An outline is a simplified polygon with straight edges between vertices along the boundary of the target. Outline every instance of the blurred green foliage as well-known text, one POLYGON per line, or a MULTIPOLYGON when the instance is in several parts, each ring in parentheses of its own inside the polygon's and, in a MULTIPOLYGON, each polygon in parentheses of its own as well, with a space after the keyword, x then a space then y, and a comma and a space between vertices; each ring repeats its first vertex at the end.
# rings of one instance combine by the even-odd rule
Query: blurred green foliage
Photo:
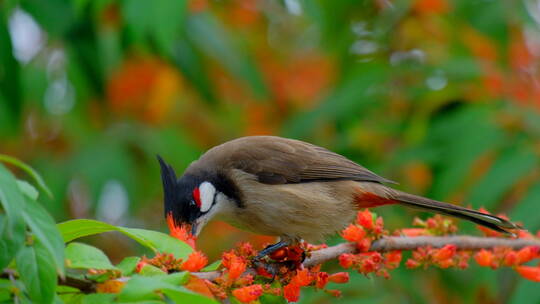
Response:
MULTIPOLYGON (((401 189, 439 199, 505 213, 532 231, 540 230, 540 217, 536 211, 540 200, 538 157, 540 153, 539 15, 537 0, 514 1, 446 0, 364 0, 358 1, 286 0, 282 1, 242 0, 229 1, 197 0, 116 1, 110 0, 8 0, 0 2, 0 152, 22 159, 41 171, 55 196, 41 199, 56 219, 95 218, 114 224, 152 228, 163 227, 160 182, 155 155, 159 153, 181 170, 211 146, 242 135, 273 134, 307 140, 343 154, 386 177, 400 182, 401 189)), ((390 281, 353 276, 352 283, 343 286, 344 298, 332 302, 415 303, 531 303, 540 301, 539 289, 509 272, 495 272, 475 267, 465 271, 397 270, 390 281)), ((216 224, 207 228, 200 239, 202 248, 214 257, 248 235, 216 224)), ((95 239, 116 262, 136 247, 117 235, 95 239)), ((386 206, 377 210, 391 227, 408 226, 415 212, 386 206)), ((302 300, 307 303, 332 301, 321 293, 305 293, 302 300)), ((464 225, 464 231, 472 232, 472 226, 464 225)))

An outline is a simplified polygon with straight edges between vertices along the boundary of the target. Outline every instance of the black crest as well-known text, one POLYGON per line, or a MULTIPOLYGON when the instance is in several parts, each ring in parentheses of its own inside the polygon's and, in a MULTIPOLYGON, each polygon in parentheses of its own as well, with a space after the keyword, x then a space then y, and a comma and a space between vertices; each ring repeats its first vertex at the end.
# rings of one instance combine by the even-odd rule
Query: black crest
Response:
POLYGON ((171 165, 167 164, 159 155, 157 157, 160 164, 162 181, 164 194, 164 208, 165 216, 171 213, 175 223, 190 223, 198 217, 200 213, 193 200, 192 193, 198 182, 188 176, 184 176, 180 179, 178 179, 174 170, 171 165))

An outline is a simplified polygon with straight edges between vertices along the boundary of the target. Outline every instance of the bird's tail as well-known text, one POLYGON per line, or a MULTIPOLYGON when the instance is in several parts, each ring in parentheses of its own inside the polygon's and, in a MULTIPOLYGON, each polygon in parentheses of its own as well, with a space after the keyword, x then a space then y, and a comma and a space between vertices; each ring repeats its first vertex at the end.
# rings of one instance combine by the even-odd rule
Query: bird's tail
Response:
POLYGON ((512 233, 507 230, 522 229, 520 226, 502 218, 463 207, 430 199, 399 191, 394 190, 393 197, 400 204, 423 210, 442 214, 467 220, 499 232, 512 233))

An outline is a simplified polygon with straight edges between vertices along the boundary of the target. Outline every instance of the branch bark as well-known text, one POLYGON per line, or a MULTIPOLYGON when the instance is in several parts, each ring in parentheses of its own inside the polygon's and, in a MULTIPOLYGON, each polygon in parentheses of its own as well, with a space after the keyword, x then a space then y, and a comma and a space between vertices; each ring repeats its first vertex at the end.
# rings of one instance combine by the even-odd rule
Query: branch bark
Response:
MULTIPOLYGON (((392 237, 384 237, 372 243, 370 251, 375 251, 382 252, 398 250, 413 250, 421 247, 430 246, 434 248, 439 248, 449 244, 456 245, 458 249, 469 250, 491 249, 497 247, 506 247, 514 249, 519 249, 529 246, 535 246, 540 247, 540 239, 515 239, 467 236, 444 236, 440 237, 434 236, 404 237, 390 236, 392 237)), ((347 253, 356 253, 356 246, 352 243, 343 243, 338 245, 311 252, 311 256, 304 261, 303 265, 306 267, 311 267, 337 258, 341 255, 347 253)), ((199 272, 191 274, 203 279, 213 280, 220 276, 221 271, 213 271, 211 272, 199 272)), ((255 273, 254 269, 248 269, 248 273, 255 273)))

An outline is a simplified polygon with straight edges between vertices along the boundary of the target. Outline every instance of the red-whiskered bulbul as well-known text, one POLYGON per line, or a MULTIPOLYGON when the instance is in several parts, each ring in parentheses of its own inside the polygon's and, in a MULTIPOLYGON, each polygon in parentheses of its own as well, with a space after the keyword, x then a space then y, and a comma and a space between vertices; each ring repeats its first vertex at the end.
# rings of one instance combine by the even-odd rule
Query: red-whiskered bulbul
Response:
POLYGON ((239 138, 212 148, 191 164, 180 178, 176 177, 175 170, 159 157, 164 193, 165 216, 171 216, 175 225, 189 225, 193 234, 198 235, 205 224, 212 219, 219 219, 239 228, 263 235, 279 236, 281 241, 263 250, 261 254, 268 254, 277 249, 304 240, 308 242, 319 242, 326 236, 342 230, 355 219, 358 210, 390 204, 398 204, 465 219, 500 232, 520 227, 502 218, 462 207, 395 190, 385 185, 394 182, 379 176, 355 162, 324 148, 301 141, 272 136, 252 136, 239 138))

